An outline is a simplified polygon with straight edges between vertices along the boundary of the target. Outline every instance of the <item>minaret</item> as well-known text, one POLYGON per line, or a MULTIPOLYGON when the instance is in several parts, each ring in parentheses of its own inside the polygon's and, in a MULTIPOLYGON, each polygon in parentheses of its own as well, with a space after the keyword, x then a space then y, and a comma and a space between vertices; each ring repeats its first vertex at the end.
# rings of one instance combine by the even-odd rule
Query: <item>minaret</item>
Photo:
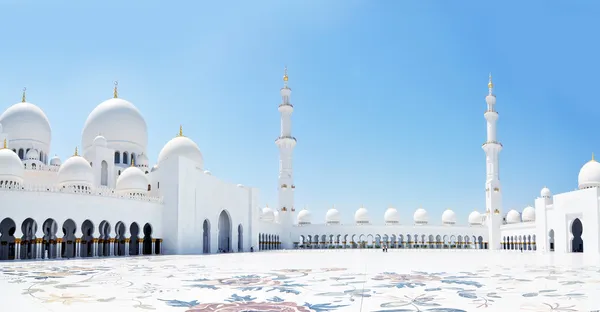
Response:
POLYGON ((293 243, 291 235, 291 228, 294 223, 295 208, 294 207, 294 196, 295 186, 293 180, 293 150, 296 144, 296 140, 291 133, 291 117, 293 110, 293 106, 290 102, 291 89, 288 86, 287 66, 284 71, 283 81, 284 85, 280 92, 282 101, 278 108, 281 115, 281 129, 280 134, 275 142, 279 149, 280 157, 279 168, 278 191, 279 202, 278 205, 280 223, 282 226, 281 240, 283 249, 289 249, 293 248, 293 243))
POLYGON ((486 155, 486 181, 485 185, 486 191, 486 221, 488 228, 488 249, 501 249, 500 226, 502 223, 502 218, 501 214, 502 208, 502 191, 499 176, 499 154, 502 149, 502 144, 496 140, 498 114, 495 108, 496 98, 493 92, 493 86, 492 77, 490 73, 488 86, 489 92, 486 97, 487 109, 484 114, 487 124, 487 139, 482 147, 486 155))

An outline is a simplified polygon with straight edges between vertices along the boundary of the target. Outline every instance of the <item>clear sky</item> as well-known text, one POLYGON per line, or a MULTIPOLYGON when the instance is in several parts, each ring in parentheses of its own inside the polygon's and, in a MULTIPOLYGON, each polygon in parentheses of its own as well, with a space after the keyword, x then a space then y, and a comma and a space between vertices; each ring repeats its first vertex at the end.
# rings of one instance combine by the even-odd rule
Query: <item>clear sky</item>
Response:
POLYGON ((361 204, 369 209, 374 222, 380 223, 389 204, 399 209, 403 223, 411 223, 413 211, 421 205, 429 211, 431 223, 440 223, 443 210, 453 208, 462 224, 473 209, 484 210, 484 153, 480 146, 486 139, 484 116, 488 72, 493 72, 499 117, 498 137, 504 146, 500 160, 505 212, 531 205, 544 184, 555 193, 576 189, 578 171, 594 151, 600 154, 598 89, 600 48, 598 39, 600 4, 596 1, 389 1, 316 0, 296 1, 138 1, 136 5, 118 1, 32 1, 0 0, 0 105, 3 110, 20 100, 22 87, 28 88, 28 100, 44 109, 52 125, 52 152, 66 159, 80 143, 83 124, 95 105, 111 97, 114 79, 119 81, 120 96, 136 104, 146 119, 149 131, 148 153, 153 164, 162 146, 183 126, 185 135, 196 141, 204 155, 206 168, 221 179, 260 188, 262 204, 277 205, 278 150, 273 142, 279 133, 280 120, 277 109, 284 65, 288 66, 294 107, 292 134, 298 138, 294 159, 297 209, 306 205, 320 223, 327 209, 335 204, 348 223, 361 204))

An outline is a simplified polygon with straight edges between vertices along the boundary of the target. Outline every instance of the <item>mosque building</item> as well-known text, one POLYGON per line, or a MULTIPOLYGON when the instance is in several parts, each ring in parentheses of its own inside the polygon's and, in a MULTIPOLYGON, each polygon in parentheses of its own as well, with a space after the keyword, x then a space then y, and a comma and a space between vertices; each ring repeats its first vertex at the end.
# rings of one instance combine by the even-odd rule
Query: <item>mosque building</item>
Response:
POLYGON ((204 169, 204 160, 198 144, 184 135, 181 125, 177 135, 163 146, 154 165, 150 165, 147 151, 148 137, 147 124, 138 108, 119 96, 116 82, 113 97, 99 104, 89 115, 83 126, 81 146, 74 148, 74 154, 63 161, 57 156, 51 156, 51 124, 41 108, 27 101, 24 89, 21 102, 10 106, 0 117, 0 200, 0 260, 73 258, 170 254, 190 254, 312 248, 377 248, 494 249, 582 252, 584 240, 587 253, 600 254, 600 241, 598 231, 600 187, 600 164, 593 159, 583 166, 579 175, 579 190, 554 196, 545 187, 533 207, 502 213, 502 189, 499 177, 499 155, 503 145, 496 138, 498 116, 491 74, 486 99, 487 139, 482 147, 486 155, 485 212, 471 211, 466 225, 458 225, 456 213, 449 209, 443 212, 440 225, 430 221, 428 212, 422 207, 415 210, 412 221, 403 222, 397 209, 390 207, 385 211, 382 224, 375 223, 365 206, 355 211, 353 224, 342 224, 340 211, 333 207, 326 212, 324 223, 315 223, 308 209, 296 211, 294 198, 293 153, 297 140, 292 134, 292 114, 294 110, 286 68, 278 107, 282 127, 275 143, 279 151, 278 205, 260 209, 258 188, 224 182, 204 169), (583 219, 597 221, 588 223, 583 233, 583 219))

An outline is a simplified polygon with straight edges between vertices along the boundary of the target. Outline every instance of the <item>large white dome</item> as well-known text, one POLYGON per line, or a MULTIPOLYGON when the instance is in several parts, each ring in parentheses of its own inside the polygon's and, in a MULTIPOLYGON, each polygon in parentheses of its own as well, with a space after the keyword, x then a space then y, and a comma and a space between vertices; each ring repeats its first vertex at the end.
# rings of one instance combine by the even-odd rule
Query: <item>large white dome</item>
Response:
POLYGON ((356 211, 354 217, 356 225, 357 224, 366 224, 370 223, 370 221, 369 214, 367 209, 363 207, 361 207, 356 211))
POLYGON ((149 182, 147 177, 142 170, 136 167, 131 166, 124 170, 119 176, 116 182, 116 189, 119 193, 132 194, 146 194, 148 190, 148 186, 149 182))
POLYGON ((536 215, 535 214, 535 210, 533 207, 529 206, 525 208, 524 209, 522 212, 522 218, 523 222, 534 222, 535 220, 536 215))
POLYGON ((94 180, 94 176, 91 165, 89 163, 84 157, 78 156, 76 151, 75 155, 67 159, 60 167, 58 173, 58 182, 59 186, 82 186, 91 187, 94 180))
POLYGON ((142 152, 146 151, 148 136, 146 123, 139 110, 131 103, 125 100, 118 98, 112 98, 101 103, 90 113, 85 123, 82 135, 82 146, 84 150, 92 146, 96 137, 100 134, 105 138, 107 143, 110 148, 114 148, 118 150, 132 148, 127 152, 142 152))
POLYGON ((17 154, 8 148, 0 149, 0 181, 3 184, 7 182, 11 182, 21 184, 23 181, 24 172, 24 168, 23 164, 17 154))
POLYGON ((261 218, 263 221, 272 222, 273 222, 275 218, 273 210, 267 206, 263 208, 261 214, 261 218))
POLYGON ((444 211, 442 215, 442 223, 445 225, 454 225, 456 222, 456 215, 454 211, 450 209, 448 209, 444 211))
POLYGON ((428 214, 426 210, 422 208, 418 208, 415 212, 413 216, 414 222, 416 224, 427 224, 428 222, 428 214))
POLYGON ((515 210, 514 209, 509 211, 506 217, 506 222, 510 224, 519 223, 521 222, 521 217, 519 213, 515 210))
POLYGON ((481 225, 482 221, 482 216, 478 211, 474 211, 469 214, 468 221, 470 225, 481 225))
POLYGON ((42 109, 35 105, 27 102, 21 102, 10 107, 0 115, 0 124, 2 124, 4 133, 8 134, 9 142, 34 142, 42 145, 46 148, 49 148, 51 141, 51 129, 49 121, 42 109))
POLYGON ((302 225, 305 224, 311 224, 311 213, 306 209, 304 209, 298 213, 297 220, 298 224, 302 225))
POLYGON ((400 221, 400 217, 399 213, 397 209, 392 207, 390 207, 385 211, 384 216, 384 222, 387 224, 398 224, 400 221))
POLYGON ((599 163, 593 159, 588 162, 581 168, 578 176, 579 188, 582 189, 592 187, 600 187, 600 163, 599 163))
POLYGON ((173 157, 182 156, 187 158, 195 162, 201 168, 203 168, 203 157, 198 146, 195 142, 188 138, 182 135, 179 135, 168 142, 162 149, 159 154, 157 163, 160 168, 160 163, 167 159, 173 157))
POLYGON ((327 211, 325 219, 327 224, 339 224, 341 221, 341 217, 340 213, 337 209, 333 208, 332 208, 327 211))

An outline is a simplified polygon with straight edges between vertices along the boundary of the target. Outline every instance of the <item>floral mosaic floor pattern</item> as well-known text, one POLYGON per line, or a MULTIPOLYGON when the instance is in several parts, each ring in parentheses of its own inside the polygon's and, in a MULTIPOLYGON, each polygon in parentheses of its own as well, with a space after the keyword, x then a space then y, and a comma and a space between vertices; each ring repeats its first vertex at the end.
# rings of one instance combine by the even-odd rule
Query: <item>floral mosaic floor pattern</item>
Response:
POLYGON ((359 311, 386 312, 431 311, 444 312, 481 311, 594 311, 600 308, 600 265, 577 265, 576 258, 557 261, 552 254, 519 253, 503 251, 449 250, 432 251, 394 250, 384 253, 379 250, 312 250, 210 255, 206 256, 165 256, 56 261, 18 261, 0 262, 0 302, 28 311, 170 311, 193 312, 205 311, 226 312, 256 311, 283 312, 359 311))

